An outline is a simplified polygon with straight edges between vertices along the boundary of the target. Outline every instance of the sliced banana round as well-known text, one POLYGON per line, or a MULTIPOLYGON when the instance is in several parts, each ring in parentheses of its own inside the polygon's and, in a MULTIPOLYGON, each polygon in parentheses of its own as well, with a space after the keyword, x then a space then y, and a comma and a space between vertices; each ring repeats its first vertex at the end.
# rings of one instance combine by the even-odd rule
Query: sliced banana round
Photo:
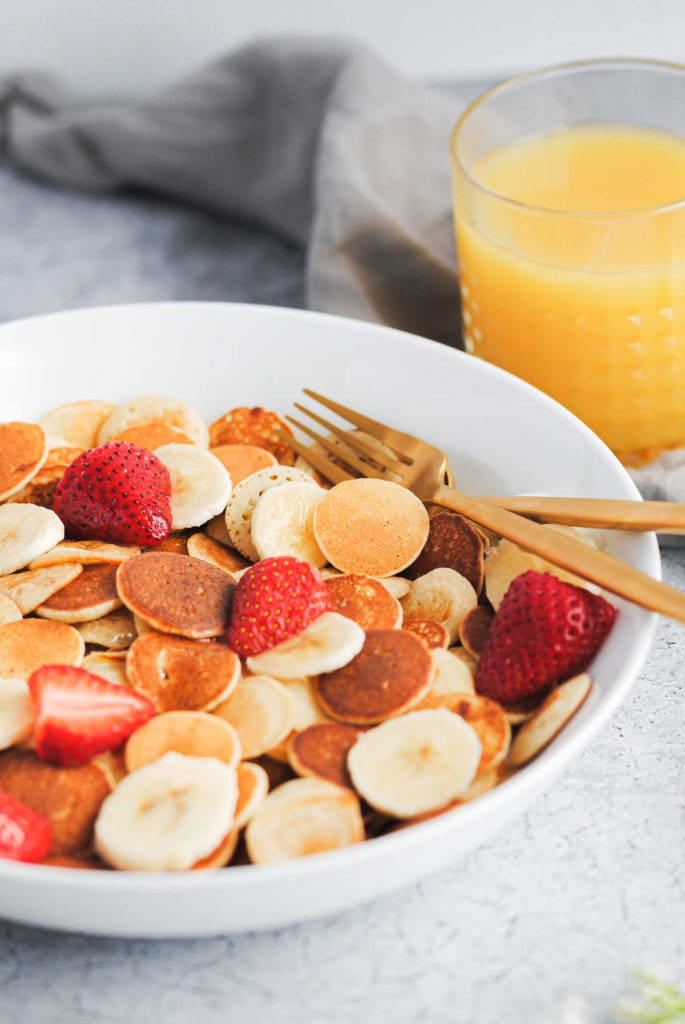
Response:
POLYGON ((381 724, 362 735, 348 755, 348 766, 355 789, 378 811, 400 818, 410 818, 444 806, 464 792, 474 779, 481 755, 481 744, 474 729, 459 716, 445 709, 414 711, 381 724))
POLYGON ((6 503, 0 507, 0 575, 8 574, 24 567, 64 539, 65 532, 63 523, 52 510, 32 504, 14 503, 6 503))
POLYGON ((284 484, 296 482, 304 483, 319 490, 318 486, 307 473, 292 467, 279 465, 260 470, 241 480, 234 489, 226 508, 226 526, 231 544, 245 557, 254 562, 259 560, 259 554, 252 538, 252 520, 255 507, 262 496, 266 491, 284 484))
POLYGON ((247 659, 248 668, 255 674, 263 673, 284 680, 330 672, 347 664, 362 650, 365 638, 364 630, 355 622, 335 612, 324 612, 301 633, 259 654, 247 659))
POLYGON ((271 863, 314 854, 360 842, 364 840, 364 826, 358 798, 350 790, 324 780, 303 777, 284 783, 266 797, 257 808, 246 828, 246 843, 250 860, 257 864, 271 863))
POLYGON ((258 500, 252 514, 251 533, 252 541, 260 558, 283 556, 292 556, 322 568, 328 561, 321 551, 314 536, 312 523, 315 507, 327 492, 309 481, 305 482, 289 482, 266 491, 258 500))
POLYGON ((209 448, 209 433, 208 428, 199 412, 189 403, 182 400, 144 394, 114 408, 104 421, 98 432, 98 444, 112 439, 132 426, 154 420, 164 420, 182 431, 200 447, 209 448))
POLYGON ((34 708, 27 682, 19 677, 0 678, 0 750, 4 750, 16 744, 21 743, 28 739, 32 732, 35 716, 34 708))
POLYGON ((238 792, 235 769, 214 758, 201 758, 170 752, 124 777, 117 788, 103 803, 95 825, 95 848, 106 862, 119 869, 148 871, 185 870, 214 851, 232 827, 238 792))
POLYGON ((232 492, 232 482, 228 472, 220 461, 208 451, 195 445, 172 443, 157 447, 155 454, 169 471, 171 482, 172 529, 177 530, 201 526, 225 509, 232 492))

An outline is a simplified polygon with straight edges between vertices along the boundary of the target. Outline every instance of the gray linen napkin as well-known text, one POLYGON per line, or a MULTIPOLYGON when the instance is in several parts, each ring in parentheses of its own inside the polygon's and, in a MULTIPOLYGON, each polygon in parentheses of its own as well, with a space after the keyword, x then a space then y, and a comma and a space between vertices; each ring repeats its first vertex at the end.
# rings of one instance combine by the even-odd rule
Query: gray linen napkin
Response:
MULTIPOLYGON (((76 105, 51 78, 36 74, 15 75, 0 82, 0 152, 17 167, 64 185, 95 190, 137 187, 258 223, 307 248, 307 303, 310 308, 385 323, 456 346, 460 345, 459 308, 451 206, 448 135, 465 102, 458 94, 429 89, 396 73, 365 47, 342 40, 317 40, 282 37, 260 40, 230 54, 148 100, 124 105, 76 105)), ((685 501, 685 457, 671 455, 633 474, 644 495, 685 501)))

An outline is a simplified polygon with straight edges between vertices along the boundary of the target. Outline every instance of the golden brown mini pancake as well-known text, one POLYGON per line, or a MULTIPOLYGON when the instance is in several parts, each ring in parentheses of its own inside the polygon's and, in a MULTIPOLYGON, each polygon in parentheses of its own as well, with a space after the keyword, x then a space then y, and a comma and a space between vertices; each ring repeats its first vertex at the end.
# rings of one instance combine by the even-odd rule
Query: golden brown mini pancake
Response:
POLYGON ((501 706, 498 702, 483 697, 477 694, 461 693, 432 698, 424 703, 424 707, 436 708, 441 707, 461 716, 475 731, 481 743, 481 757, 478 765, 477 774, 487 772, 499 765, 507 755, 511 741, 511 727, 501 706))
POLYGON ((51 854, 42 860, 41 865, 74 869, 93 870, 109 870, 108 866, 93 853, 87 850, 85 851, 77 851, 70 855, 64 854, 51 854))
MULTIPOLYGON (((188 554, 187 537, 182 533, 170 533, 167 538, 153 549, 154 552, 168 552, 186 555, 188 554)), ((148 554, 153 552, 147 551, 148 554)))
POLYGON ((0 627, 0 677, 15 677, 26 679, 38 668, 46 664, 58 664, 81 665, 85 649, 84 641, 76 629, 65 623, 29 618, 6 623, 0 627))
POLYGON ((347 766, 347 754, 359 737, 359 731, 354 727, 338 722, 322 722, 310 726, 294 735, 290 741, 288 749, 288 761, 298 775, 322 778, 342 786, 353 787, 347 766))
POLYGON ((64 563, 93 564, 109 563, 117 565, 136 554, 140 553, 140 548, 136 546, 127 546, 107 543, 96 540, 83 540, 79 541, 64 541, 59 543, 44 554, 33 560, 30 564, 31 569, 64 563))
POLYGON ((161 446, 169 443, 194 444, 193 440, 181 429, 166 421, 157 419, 135 424, 114 436, 112 440, 120 441, 135 445, 152 451, 161 446))
POLYGON ((424 505, 410 490, 390 481, 362 478, 341 482, 327 492, 315 508, 313 520, 314 535, 319 546, 332 565, 345 573, 358 573, 380 577, 391 576, 402 571, 416 559, 428 536, 429 518, 424 505))
POLYGON ((94 822, 103 801, 112 788, 100 768, 90 764, 74 767, 62 767, 40 760, 32 751, 8 751, 0 755, 0 789, 4 790, 50 820, 53 830, 53 841, 50 855, 71 854, 84 849, 91 843, 94 822))
POLYGON ((47 453, 46 435, 43 429, 36 424, 19 422, 0 423, 0 501, 4 501, 22 489, 35 475, 44 463, 47 453))
POLYGON ((403 713, 416 705, 429 689, 432 676, 432 661, 428 649, 419 638, 404 630, 379 630, 369 632, 361 652, 343 668, 321 675, 318 682, 318 697, 323 708, 333 719, 359 725, 376 724, 403 713))
POLYGON ((203 528, 208 537, 217 542, 232 549, 232 546, 226 525, 225 513, 221 513, 208 521, 203 528))
POLYGON ((27 615, 48 599, 59 590, 74 580, 82 572, 82 566, 74 564, 64 564, 15 573, 0 577, 0 593, 10 597, 20 609, 23 615, 27 615))
POLYGON ((159 712, 180 710, 193 711, 209 710, 217 706, 234 688, 240 676, 240 659, 226 645, 217 643, 202 643, 152 632, 138 637, 129 650, 126 663, 128 677, 131 685, 150 699, 159 712))
POLYGON ((327 578, 325 583, 333 602, 333 610, 355 621, 367 632, 373 629, 389 629, 400 628, 402 617, 402 610, 398 600, 392 596, 381 582, 366 575, 352 574, 345 574, 327 578))
POLYGON ((424 547, 416 561, 405 570, 404 575, 413 580, 436 568, 451 568, 467 578, 478 594, 482 590, 484 574, 484 545, 483 536, 477 528, 462 516, 455 513, 443 511, 431 516, 429 533, 424 547))
POLYGON ((193 557, 207 562, 231 574, 246 568, 252 564, 236 551, 214 540, 201 531, 191 535, 188 539, 188 554, 193 557))
POLYGON ((231 859, 236 849, 239 837, 239 829, 233 828, 223 839, 214 851, 191 866, 190 870, 198 870, 225 867, 231 859))
POLYGON ((484 605, 479 605, 466 613, 459 626, 459 638, 465 650, 475 658, 479 657, 488 635, 494 616, 490 608, 484 605))
POLYGON ((112 564, 83 565, 81 572, 69 583, 57 591, 36 609, 36 614, 43 618, 70 623, 77 623, 94 620, 106 615, 118 608, 122 603, 117 591, 116 582, 117 566, 112 564))
POLYGON ((274 412, 258 407, 238 407, 231 410, 209 426, 210 448, 231 444, 241 444, 254 445, 265 449, 273 454, 279 463, 286 465, 294 465, 295 453, 286 442, 281 439, 280 432, 290 436, 295 436, 289 425, 274 412))
POLYGON ((152 551, 129 559, 119 567, 117 574, 117 587, 120 598, 127 607, 159 631, 196 639, 222 636, 228 625, 230 606, 235 584, 226 572, 199 559, 177 553, 152 551))
POLYGON ((93 674, 117 685, 125 686, 129 685, 126 669, 126 651, 99 651, 87 654, 82 661, 82 667, 93 674))
POLYGON ((431 619, 417 620, 404 624, 402 628, 414 634, 424 641, 430 650, 440 648, 446 649, 449 645, 449 636, 445 627, 443 624, 431 619))
POLYGON ((85 449, 78 447, 62 447, 49 450, 45 461, 41 467, 28 483, 12 496, 13 502, 34 504, 48 508, 52 508, 56 488, 66 469, 85 449))
POLYGON ((218 445, 210 448, 211 453, 220 460, 229 473, 233 486, 246 477, 257 471, 277 464, 278 460, 274 454, 265 448, 251 444, 239 444, 235 443, 218 445))
POLYGON ((125 762, 127 771, 132 772, 171 751, 191 756, 204 757, 214 757, 232 766, 237 766, 241 756, 240 742, 236 730, 219 717, 198 711, 170 711, 151 718, 130 736, 125 746, 125 762))

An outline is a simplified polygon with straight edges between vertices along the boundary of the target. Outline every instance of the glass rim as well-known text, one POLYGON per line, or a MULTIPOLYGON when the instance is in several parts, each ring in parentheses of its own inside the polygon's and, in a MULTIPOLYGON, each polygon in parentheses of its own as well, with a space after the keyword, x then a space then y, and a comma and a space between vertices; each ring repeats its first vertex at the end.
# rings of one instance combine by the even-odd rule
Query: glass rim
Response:
POLYGON ((554 73, 604 67, 633 66, 644 69, 669 70, 685 75, 685 63, 648 58, 623 56, 625 57, 599 57, 558 63, 513 75, 487 89, 468 104, 454 125, 450 134, 450 155, 454 170, 462 174, 475 189, 494 200, 523 212, 551 215, 567 220, 581 220, 590 222, 635 219, 674 212, 685 206, 685 193, 682 198, 669 203, 616 211, 572 211, 537 205, 514 198, 487 186, 472 174, 460 158, 458 152, 458 137, 467 120, 485 103, 494 96, 522 83, 554 73))

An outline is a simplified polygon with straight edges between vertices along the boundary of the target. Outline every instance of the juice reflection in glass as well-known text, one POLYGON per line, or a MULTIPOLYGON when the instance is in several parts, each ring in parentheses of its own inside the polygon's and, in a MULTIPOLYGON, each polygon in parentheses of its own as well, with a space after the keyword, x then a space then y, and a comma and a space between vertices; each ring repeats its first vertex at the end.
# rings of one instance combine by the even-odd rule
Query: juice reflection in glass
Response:
POLYGON ((452 144, 455 211, 465 346, 471 352, 501 366, 541 388, 577 414, 620 455, 644 455, 685 443, 685 68, 652 62, 615 60, 581 63, 523 76, 491 91, 469 108, 455 129, 452 144))

